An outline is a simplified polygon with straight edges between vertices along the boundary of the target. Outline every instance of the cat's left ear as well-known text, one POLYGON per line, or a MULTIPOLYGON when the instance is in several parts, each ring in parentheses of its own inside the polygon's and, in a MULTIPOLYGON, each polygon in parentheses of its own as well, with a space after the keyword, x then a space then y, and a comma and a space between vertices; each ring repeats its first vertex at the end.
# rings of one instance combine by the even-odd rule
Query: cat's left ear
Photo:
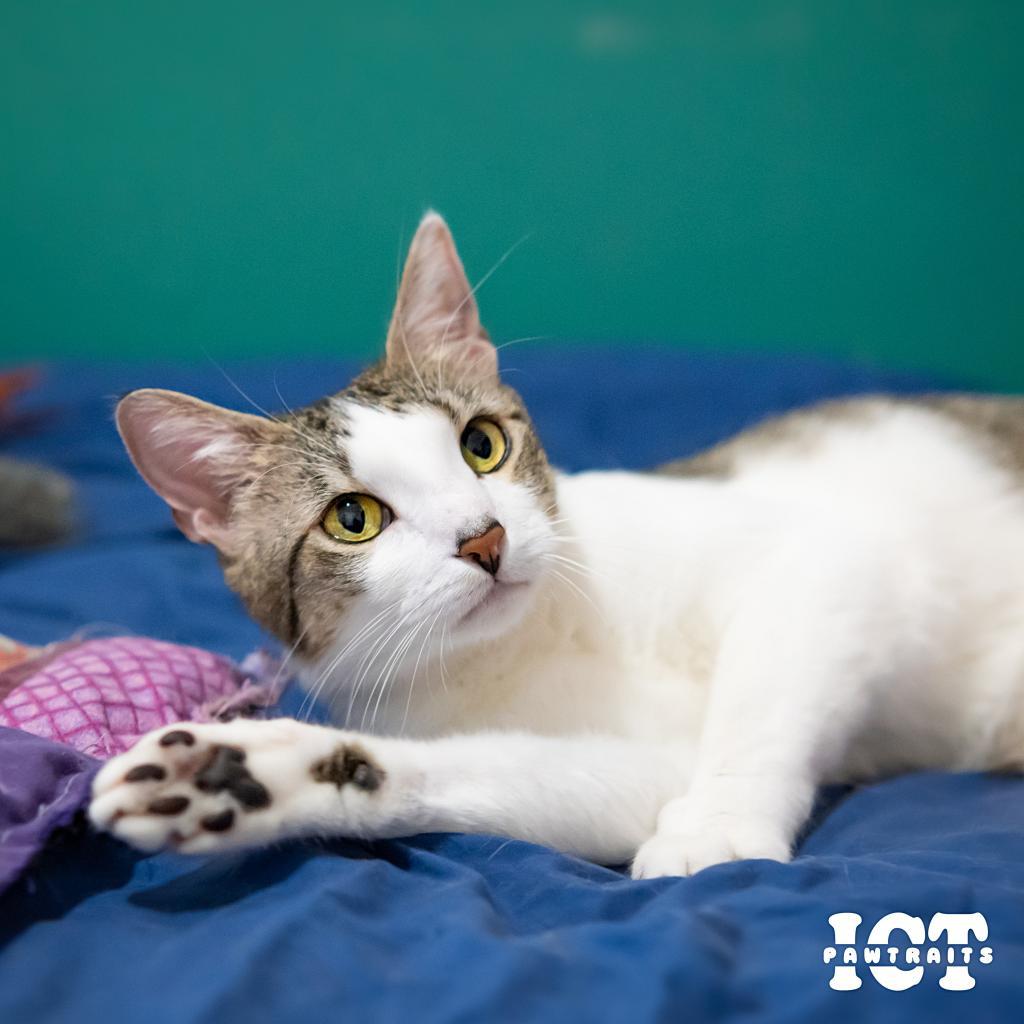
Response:
POLYGON ((234 545, 231 511, 235 495, 261 470, 254 464, 253 453, 268 449, 286 433, 282 425, 268 419, 224 409, 183 394, 157 389, 138 389, 121 398, 116 411, 116 424, 133 462, 145 481, 169 504, 178 527, 191 541, 210 543, 226 554, 232 553, 234 545))
POLYGON ((480 321, 478 308, 449 229, 443 218, 435 212, 428 212, 421 222, 411 244, 387 338, 387 363, 395 368, 405 365, 418 366, 421 362, 438 358, 459 366, 466 379, 483 379, 497 375, 497 353, 480 321))

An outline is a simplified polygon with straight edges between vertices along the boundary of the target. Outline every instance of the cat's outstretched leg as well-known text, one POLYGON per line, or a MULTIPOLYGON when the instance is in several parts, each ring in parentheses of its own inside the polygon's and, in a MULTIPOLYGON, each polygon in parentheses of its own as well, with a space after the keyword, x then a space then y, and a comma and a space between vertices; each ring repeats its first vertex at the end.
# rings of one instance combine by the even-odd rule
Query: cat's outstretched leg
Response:
POLYGON ((684 787, 689 758, 674 751, 603 737, 550 738, 519 734, 493 733, 423 741, 381 738, 282 719, 211 724, 179 723, 144 737, 131 751, 112 760, 97 774, 89 817, 95 825, 148 852, 171 847, 187 854, 256 846, 296 836, 339 836, 368 839, 401 837, 429 831, 460 831, 501 835, 533 841, 607 864, 625 863, 654 831, 658 810, 669 796, 684 787))
POLYGON ((690 874, 717 863, 753 857, 789 861, 795 837, 808 816, 817 786, 842 764, 851 740, 882 687, 908 667, 907 655, 892 638, 920 635, 913 609, 924 603, 907 599, 891 569, 900 563, 881 546, 857 541, 852 533, 813 537, 810 531, 771 561, 744 594, 723 638, 690 788, 668 802, 659 815, 657 833, 641 847, 632 865, 635 878, 690 874))

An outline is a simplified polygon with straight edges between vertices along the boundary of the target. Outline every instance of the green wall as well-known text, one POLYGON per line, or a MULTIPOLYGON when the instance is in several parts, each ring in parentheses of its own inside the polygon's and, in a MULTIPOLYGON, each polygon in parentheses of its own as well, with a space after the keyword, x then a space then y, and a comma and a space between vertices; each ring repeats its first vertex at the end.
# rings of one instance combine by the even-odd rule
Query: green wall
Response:
POLYGON ((230 355, 324 351, 367 354, 379 346, 394 287, 398 252, 424 208, 433 204, 450 218, 474 279, 527 236, 480 293, 484 314, 495 336, 624 337, 737 348, 782 348, 839 353, 894 365, 936 368, 995 386, 1024 388, 1024 87, 1024 3, 965 0, 619 3, 485 3, 202 2, 2 0, 0 24, 0 355, 230 355))

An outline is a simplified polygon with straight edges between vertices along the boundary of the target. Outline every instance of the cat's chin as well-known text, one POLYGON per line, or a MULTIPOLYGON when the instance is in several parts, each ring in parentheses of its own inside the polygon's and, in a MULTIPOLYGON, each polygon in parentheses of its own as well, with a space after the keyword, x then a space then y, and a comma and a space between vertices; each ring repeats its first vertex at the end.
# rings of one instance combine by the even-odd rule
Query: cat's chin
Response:
POLYGON ((463 643, 473 643, 496 639, 510 631, 522 620, 529 603, 529 597, 532 586, 529 582, 509 582, 497 581, 490 586, 481 599, 472 605, 459 619, 454 629, 455 638, 463 643))

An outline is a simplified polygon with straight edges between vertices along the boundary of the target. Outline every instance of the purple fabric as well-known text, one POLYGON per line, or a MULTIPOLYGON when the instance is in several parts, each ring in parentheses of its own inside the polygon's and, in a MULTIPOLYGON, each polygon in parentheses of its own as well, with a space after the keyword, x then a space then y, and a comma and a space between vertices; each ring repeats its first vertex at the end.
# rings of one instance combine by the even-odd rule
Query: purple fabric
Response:
POLYGON ((139 637, 113 637, 54 645, 36 658, 0 673, 0 893, 10 884, 44 846, 53 830, 69 824, 88 798, 91 779, 98 762, 129 749, 143 733, 166 724, 189 719, 210 720, 232 717, 269 705, 276 699, 281 672, 274 660, 258 651, 238 667, 228 658, 196 648, 139 637))
POLYGON ((0 726, 0 893, 13 882, 42 848, 53 831, 69 824, 87 799, 92 776, 98 766, 97 761, 71 748, 21 731, 0 726))
POLYGON ((273 666, 269 661, 250 658, 240 669, 230 659, 201 649, 139 637, 107 637, 61 646, 0 676, 0 726, 15 728, 66 744, 86 754, 105 759, 127 750, 145 733, 174 722, 229 713, 241 705, 272 702, 274 695, 251 685, 253 674, 266 679, 273 666), (13 687, 4 683, 13 676, 13 687))

